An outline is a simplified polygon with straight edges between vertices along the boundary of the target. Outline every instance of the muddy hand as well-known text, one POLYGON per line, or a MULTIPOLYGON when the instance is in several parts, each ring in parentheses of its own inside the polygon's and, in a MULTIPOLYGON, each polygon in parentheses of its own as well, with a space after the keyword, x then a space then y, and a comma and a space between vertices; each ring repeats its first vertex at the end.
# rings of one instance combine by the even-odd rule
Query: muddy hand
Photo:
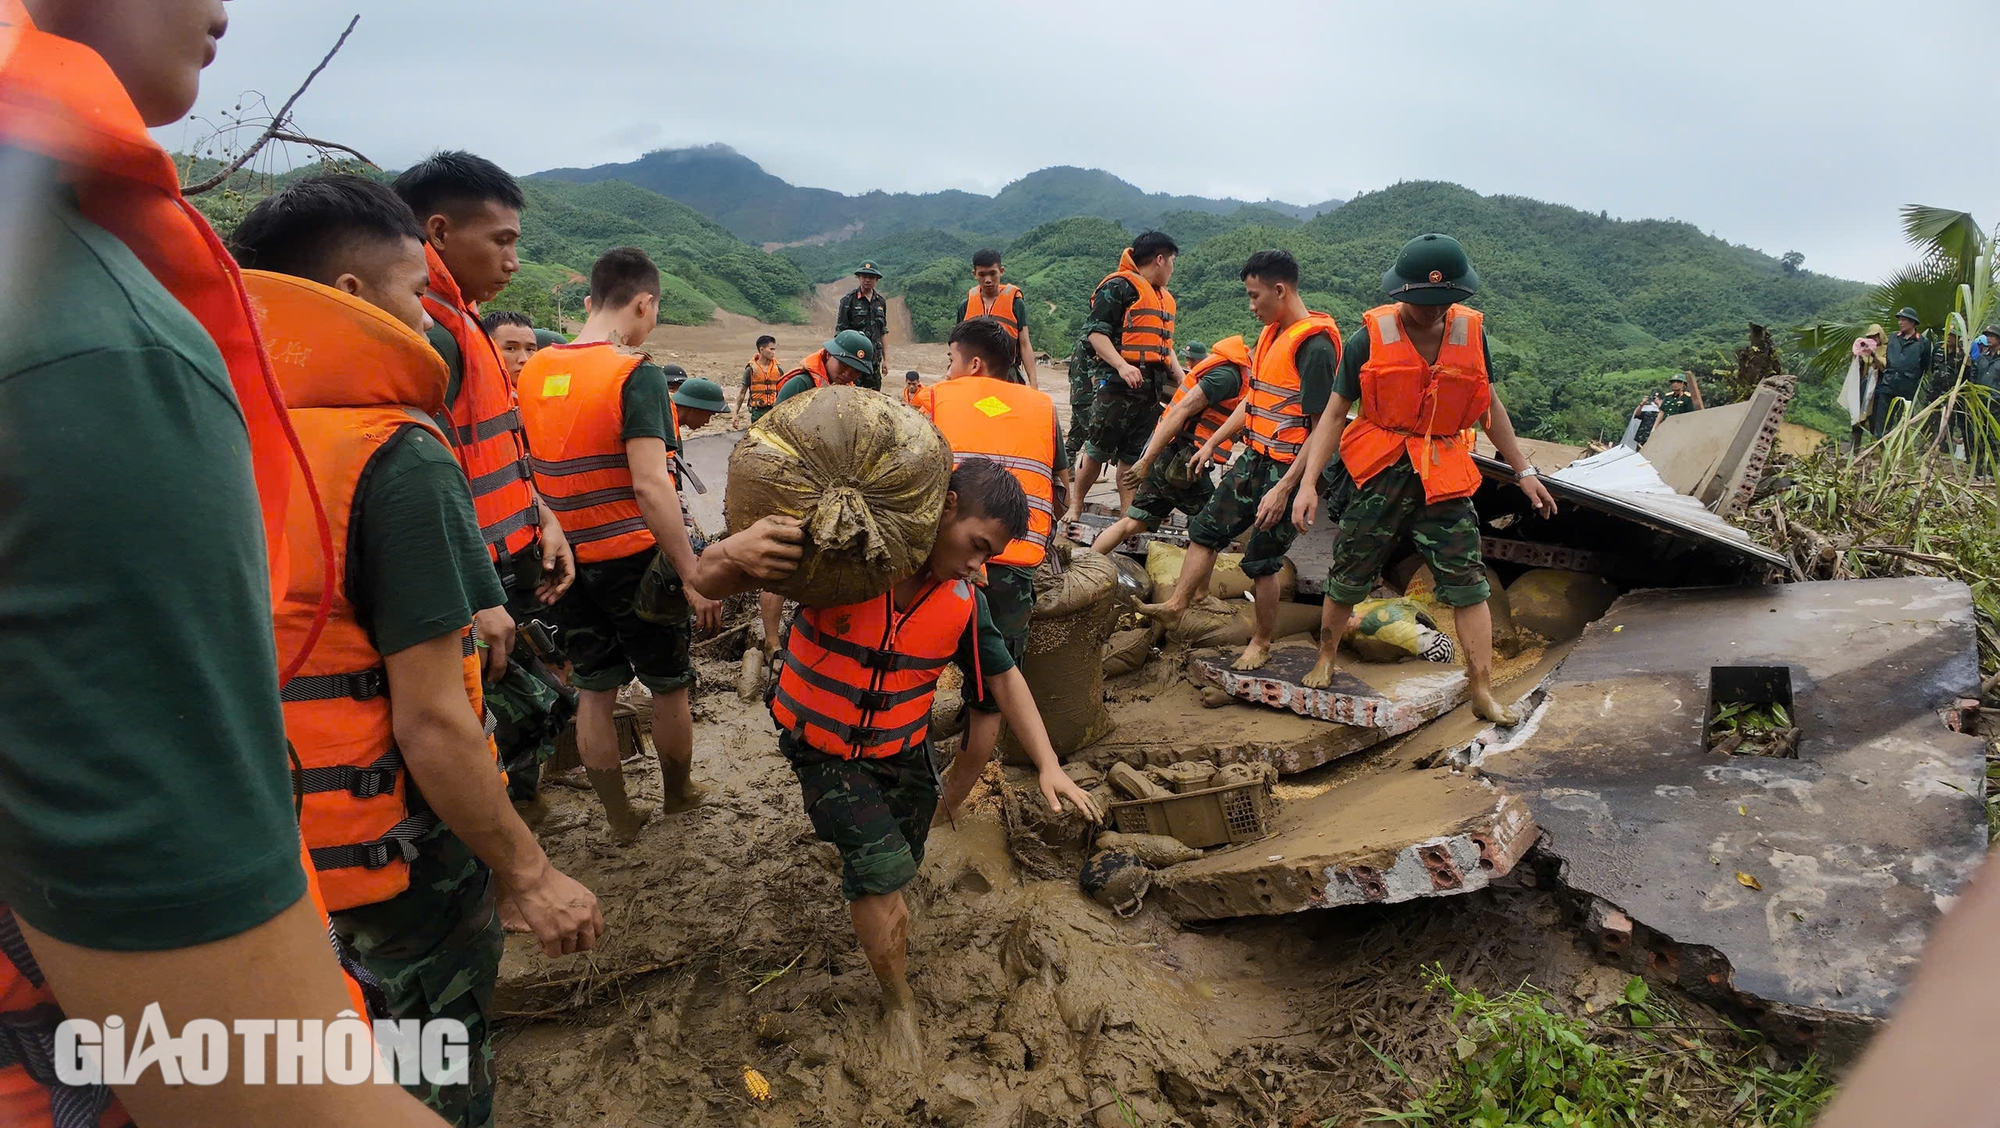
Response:
POLYGON ((590 950, 604 931, 604 924, 596 897, 585 887, 544 860, 539 873, 517 885, 508 885, 503 894, 537 938, 545 955, 552 957, 590 950))
POLYGON ((760 581, 780 581, 791 575, 803 557, 804 533, 802 523, 796 518, 774 515, 760 519, 738 537, 733 537, 724 543, 729 545, 732 558, 745 573, 760 581))
POLYGON ((1067 799, 1077 810, 1093 823, 1101 822, 1102 816, 1086 793, 1060 767, 1041 772, 1039 780, 1041 792, 1052 811, 1058 814, 1062 812, 1062 800, 1067 799))
POLYGON ((1150 470, 1150 464, 1138 463, 1121 470, 1119 482, 1121 487, 1127 490, 1136 490, 1143 484, 1150 470))

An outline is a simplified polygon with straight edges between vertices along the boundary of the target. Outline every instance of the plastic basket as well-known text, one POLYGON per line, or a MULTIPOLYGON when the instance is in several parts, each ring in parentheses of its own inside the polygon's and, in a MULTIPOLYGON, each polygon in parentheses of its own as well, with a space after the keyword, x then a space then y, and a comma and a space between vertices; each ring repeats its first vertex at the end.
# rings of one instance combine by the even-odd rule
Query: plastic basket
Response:
POLYGON ((1253 780, 1187 793, 1113 803, 1108 810, 1119 833, 1168 835, 1196 849, 1254 841, 1270 833, 1272 799, 1267 781, 1253 780))

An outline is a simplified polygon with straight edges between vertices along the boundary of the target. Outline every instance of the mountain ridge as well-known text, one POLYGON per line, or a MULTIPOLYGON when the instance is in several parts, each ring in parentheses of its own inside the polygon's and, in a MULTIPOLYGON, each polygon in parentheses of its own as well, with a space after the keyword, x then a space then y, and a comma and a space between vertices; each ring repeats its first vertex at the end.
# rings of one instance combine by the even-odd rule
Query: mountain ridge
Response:
POLYGON ((1043 223, 1089 214, 1143 229, 1173 210, 1228 214, 1244 207, 1259 207, 1303 220, 1340 206, 1339 199, 1310 204, 1150 193, 1104 170, 1053 165, 1016 179, 991 196, 951 188, 930 193, 891 193, 879 190, 857 195, 791 184, 725 144, 652 151, 635 161, 580 168, 556 168, 533 174, 533 178, 588 184, 618 179, 674 199, 707 216, 744 241, 770 249, 847 235, 883 236, 904 230, 934 228, 997 236, 1015 236, 1043 223))

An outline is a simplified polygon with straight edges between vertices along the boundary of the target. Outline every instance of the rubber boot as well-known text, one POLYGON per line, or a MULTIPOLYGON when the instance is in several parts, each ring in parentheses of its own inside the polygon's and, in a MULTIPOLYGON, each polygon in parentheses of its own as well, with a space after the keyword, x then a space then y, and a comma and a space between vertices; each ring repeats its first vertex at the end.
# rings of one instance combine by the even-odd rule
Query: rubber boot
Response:
POLYGON ((664 813, 672 813, 692 808, 701 804, 706 797, 706 790, 691 780, 692 760, 680 761, 661 754, 658 758, 662 774, 662 809, 664 813))
POLYGON ((622 770, 614 768, 605 770, 588 769, 587 774, 593 789, 607 811, 609 831, 613 839, 621 843, 629 843, 635 839, 639 831, 652 817, 654 810, 649 804, 633 804, 628 800, 622 770))

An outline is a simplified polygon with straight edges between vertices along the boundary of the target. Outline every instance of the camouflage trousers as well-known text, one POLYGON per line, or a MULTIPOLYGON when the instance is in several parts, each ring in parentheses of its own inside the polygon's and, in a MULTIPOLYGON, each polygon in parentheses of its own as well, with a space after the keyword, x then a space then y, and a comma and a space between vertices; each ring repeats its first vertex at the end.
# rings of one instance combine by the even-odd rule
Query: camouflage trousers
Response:
POLYGON ((1484 571, 1477 514, 1469 497, 1427 504, 1422 480, 1407 457, 1355 487, 1342 513, 1324 592, 1326 599, 1352 605, 1368 598, 1384 566, 1389 563, 1401 541, 1406 537, 1433 572, 1438 600, 1450 607, 1466 607, 1485 602, 1491 595, 1484 571))
POLYGON ((1284 516, 1268 531, 1254 528, 1261 499, 1287 474, 1290 465, 1250 450, 1242 450, 1226 470, 1209 501, 1188 521, 1191 542, 1221 552, 1236 538, 1248 532, 1244 547, 1243 571, 1253 579, 1282 571, 1285 555, 1298 535, 1287 506, 1284 516))
POLYGON ((534 658, 525 643, 518 645, 502 681, 486 688, 486 701, 497 722, 494 734, 502 769, 508 773, 509 800, 532 801, 538 793, 541 768, 554 754, 557 738, 574 713, 574 707, 549 684, 524 664, 534 658))
POLYGON ((1070 464, 1074 465, 1088 438, 1092 422, 1092 412, 1095 402, 1098 371, 1096 367, 1073 358, 1070 363, 1069 374, 1071 416, 1064 443, 1070 464))
POLYGON ((492 1124, 495 1086, 489 1017, 504 943, 490 870, 452 832, 440 826, 417 843, 417 856, 411 864, 409 889, 389 900, 332 914, 334 927, 381 982, 392 1019, 402 1020, 457 1019, 468 1032, 468 1079, 463 1084, 439 1085, 421 1081, 406 1088, 457 1128, 483 1128, 492 1124))
POLYGON ((797 742, 790 734, 780 734, 779 747, 799 779, 805 808, 819 838, 837 847, 843 862, 842 893, 846 901, 897 892, 916 876, 924 854, 926 840, 939 797, 939 786, 927 742, 891 757, 846 759, 830 756, 797 742))

